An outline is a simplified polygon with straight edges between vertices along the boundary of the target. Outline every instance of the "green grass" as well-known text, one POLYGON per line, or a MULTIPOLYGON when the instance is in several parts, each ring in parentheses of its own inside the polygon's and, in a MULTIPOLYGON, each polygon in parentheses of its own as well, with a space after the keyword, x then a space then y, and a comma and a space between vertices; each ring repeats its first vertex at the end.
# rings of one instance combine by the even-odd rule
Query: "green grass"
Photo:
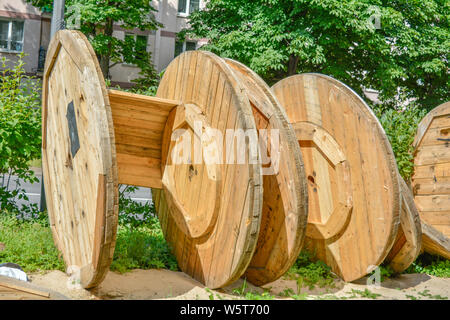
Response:
POLYGON ((235 289, 231 292, 236 295, 243 299, 248 300, 272 300, 276 297, 273 295, 271 295, 267 289, 262 293, 256 292, 253 290, 249 290, 248 287, 246 279, 244 279, 244 281, 241 287, 235 289))
POLYGON ((5 250, 0 251, 0 263, 4 263, 9 262, 19 264, 25 272, 36 272, 48 270, 58 270, 65 271, 65 265, 54 244, 52 234, 48 224, 44 219, 36 220, 28 222, 18 220, 14 215, 7 213, 0 213, 0 242, 5 243, 5 250))
POLYGON ((421 273, 435 276, 437 277, 450 278, 450 260, 436 256, 425 253, 418 257, 414 263, 404 272, 407 273, 421 273))
POLYGON ((300 254, 293 267, 289 270, 285 276, 287 279, 296 280, 299 292, 300 292, 302 287, 307 287, 312 290, 317 286, 321 288, 326 287, 334 287, 334 277, 331 272, 331 268, 323 262, 319 260, 314 261, 314 255, 306 251, 302 251, 300 254))
POLYGON ((355 289, 352 289, 352 294, 357 295, 361 296, 360 297, 372 299, 376 299, 382 295, 380 294, 374 293, 369 290, 366 288, 364 291, 355 289))
MULTIPOLYGON (((41 218, 30 221, 20 221, 14 215, 7 213, 0 213, 0 242, 5 244, 5 250, 0 251, 0 263, 10 262, 19 264, 25 272, 36 272, 52 270, 58 270, 65 271, 66 267, 63 260, 54 244, 51 230, 48 224, 48 217, 42 214, 41 218)), ((153 217, 138 226, 124 225, 119 224, 114 258, 110 269, 122 273, 138 268, 143 269, 167 269, 175 271, 179 270, 175 257, 171 253, 169 247, 164 239, 160 225, 157 218, 153 217)))
POLYGON ((127 225, 120 225, 118 229, 117 239, 114 257, 111 267, 111 270, 123 273, 137 268, 142 269, 168 269, 174 271, 178 271, 179 269, 175 258, 170 251, 170 249, 165 240, 159 223, 156 217, 152 221, 137 227, 131 227, 127 225))

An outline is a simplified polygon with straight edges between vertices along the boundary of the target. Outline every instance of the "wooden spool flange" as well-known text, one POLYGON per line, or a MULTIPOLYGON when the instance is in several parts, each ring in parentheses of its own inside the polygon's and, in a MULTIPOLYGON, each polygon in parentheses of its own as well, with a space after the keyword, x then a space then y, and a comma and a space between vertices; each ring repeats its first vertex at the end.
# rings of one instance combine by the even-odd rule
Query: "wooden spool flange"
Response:
POLYGON ((412 186, 414 195, 414 199, 422 221, 424 232, 424 248, 431 253, 438 254, 448 258, 450 255, 448 244, 450 241, 450 102, 447 102, 434 109, 420 122, 413 146, 414 146, 414 173, 412 177, 412 186))
POLYGON ((333 271, 347 281, 359 279, 374 270, 386 257, 394 242, 399 223, 400 213, 400 197, 397 167, 391 147, 377 118, 361 98, 345 85, 332 78, 318 74, 304 74, 287 78, 274 85, 273 90, 280 103, 284 107, 297 136, 303 156, 308 183, 309 203, 306 248, 315 253, 317 258, 327 263, 333 271))
POLYGON ((51 227, 56 245, 63 254, 67 267, 75 271, 80 270, 82 285, 87 288, 95 286, 101 282, 109 269, 114 250, 118 217, 118 176, 113 125, 109 100, 102 74, 95 55, 87 39, 80 33, 72 31, 60 31, 55 36, 49 46, 43 79, 42 156, 47 205, 51 227))
MULTIPOLYGON (((60 30, 51 42, 44 77, 43 122, 43 165, 47 194, 47 203, 55 242, 62 252, 67 265, 80 268, 82 285, 87 288, 97 286, 105 276, 113 257, 118 217, 118 183, 154 188, 154 199, 165 237, 172 248, 182 270, 212 288, 221 287, 240 277, 248 267, 257 246, 263 207, 263 173, 265 169, 260 162, 260 144, 244 140, 244 150, 233 150, 235 160, 240 152, 244 154, 244 162, 231 162, 229 153, 221 163, 202 161, 201 157, 216 157, 220 146, 227 151, 226 139, 218 140, 215 132, 238 131, 256 131, 254 111, 241 80, 225 61, 208 52, 187 52, 175 59, 168 67, 159 87, 157 97, 149 97, 106 89, 95 55, 88 41, 80 32, 60 30), (196 151, 200 147, 200 161, 196 151)), ((273 174, 273 189, 282 194, 270 203, 284 208, 272 208, 278 214, 274 220, 266 223, 273 232, 266 237, 265 255, 271 255, 262 260, 261 282, 266 282, 284 272, 294 262, 302 243, 306 220, 306 189, 302 184, 302 165, 300 151, 286 121, 279 111, 261 109, 260 114, 267 117, 266 127, 280 129, 281 143, 280 171, 273 174)))
MULTIPOLYGON (((256 129, 278 130, 281 151, 277 163, 267 163, 259 174, 264 191, 262 205, 262 213, 254 211, 253 215, 261 226, 259 236, 255 226, 249 238, 245 239, 235 232, 250 222, 243 222, 238 207, 232 206, 242 200, 235 201, 248 192, 245 185, 240 186, 230 181, 222 181, 222 196, 226 199, 232 199, 227 213, 223 213, 214 226, 209 225, 211 234, 206 237, 200 238, 186 233, 176 221, 170 193, 152 190, 156 208, 167 240, 174 248, 175 255, 182 270, 211 288, 222 287, 241 277, 248 265, 246 276, 254 284, 264 284, 277 279, 293 264, 298 255, 302 245, 306 225, 307 201, 306 187, 302 179, 303 171, 301 154, 288 123, 267 86, 263 81, 243 65, 231 60, 224 60, 206 52, 194 52, 181 55, 172 62, 161 81, 157 96, 185 101, 194 101, 201 109, 209 122, 223 132, 228 128, 239 129, 239 123, 235 121, 235 101, 240 101, 243 110, 252 123, 256 123, 256 129), (220 106, 220 114, 210 110, 209 102, 220 106), (233 256, 243 251, 244 256, 240 261, 233 256), (194 89, 190 90, 182 90, 186 83, 194 89), (239 247, 246 243, 246 248, 239 247)), ((202 189, 194 191, 200 198, 200 202, 195 204, 196 211, 205 212, 217 201, 217 195, 212 194, 213 186, 208 187, 203 184, 202 189)), ((185 186, 189 181, 175 183, 182 189, 194 190, 185 186)), ((192 194, 185 193, 185 203, 189 203, 192 194)), ((223 170, 232 170, 236 165, 226 165, 223 170)), ((202 171, 194 167, 193 172, 198 172, 200 176, 202 171)))
POLYGON ((401 202, 401 209, 400 224, 395 242, 385 261, 388 262, 391 267, 396 273, 400 273, 407 269, 416 259, 420 253, 422 248, 422 232, 419 214, 415 205, 413 196, 411 191, 401 176, 400 178, 401 202))

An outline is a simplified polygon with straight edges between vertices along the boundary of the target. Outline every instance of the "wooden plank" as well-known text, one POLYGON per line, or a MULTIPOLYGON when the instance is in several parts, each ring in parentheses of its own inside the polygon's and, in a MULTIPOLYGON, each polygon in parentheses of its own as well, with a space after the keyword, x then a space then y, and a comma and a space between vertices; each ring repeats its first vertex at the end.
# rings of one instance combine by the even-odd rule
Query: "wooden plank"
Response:
POLYGON ((181 104, 181 102, 177 100, 173 100, 150 96, 145 96, 128 92, 115 90, 108 90, 110 100, 112 100, 131 106, 140 107, 145 109, 143 110, 148 110, 149 108, 156 111, 164 111, 168 114, 173 108, 181 104))
POLYGON ((440 164, 436 164, 421 166, 415 166, 414 170, 414 174, 412 178, 413 182, 415 179, 432 178, 442 178, 449 177, 450 175, 450 163, 444 163, 440 164))
POLYGON ((439 255, 447 259, 450 259, 450 238, 446 236, 441 232, 436 229, 431 225, 423 221, 422 222, 422 228, 423 238, 422 236, 423 246, 424 250, 429 253, 439 255))
POLYGON ((446 144, 442 145, 421 146, 416 153, 414 160, 414 164, 417 166, 432 165, 441 164, 450 162, 450 144, 446 144))
POLYGON ((46 298, 50 298, 50 293, 47 291, 45 291, 36 287, 32 287, 27 284, 29 283, 23 283, 7 277, 1 276, 0 277, 0 286, 2 287, 11 289, 16 290, 38 296, 46 298))
POLYGON ((445 211, 421 211, 420 216, 422 220, 436 227, 439 225, 450 225, 450 207, 449 210, 445 211))
POLYGON ((430 178, 414 179, 414 191, 416 195, 441 195, 450 194, 450 175, 445 177, 436 177, 430 178))
POLYGON ((449 212, 450 210, 450 195, 439 195, 425 196, 421 196, 417 195, 416 197, 415 195, 415 202, 419 212, 429 211, 444 212, 449 212))

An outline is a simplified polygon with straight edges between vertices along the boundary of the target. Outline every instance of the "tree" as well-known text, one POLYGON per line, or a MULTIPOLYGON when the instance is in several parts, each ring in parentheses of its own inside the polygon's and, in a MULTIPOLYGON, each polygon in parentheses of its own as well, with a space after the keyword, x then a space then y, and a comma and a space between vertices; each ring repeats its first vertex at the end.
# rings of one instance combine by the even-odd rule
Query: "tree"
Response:
POLYGON ((26 75, 23 59, 23 53, 18 58, 17 64, 4 58, 0 59, 0 183, 0 210, 6 210, 12 212, 28 212, 32 206, 22 206, 21 211, 16 203, 17 198, 28 200, 24 190, 20 188, 20 180, 32 183, 38 181, 33 172, 29 167, 31 161, 40 158, 41 152, 41 99, 39 91, 41 84, 37 79, 26 75), (13 185, 17 186, 14 190, 13 185))
MULTIPOLYGON (((146 51, 146 44, 143 46, 141 42, 129 37, 122 40, 113 36, 114 26, 119 25, 122 29, 129 30, 138 29, 142 31, 155 30, 162 26, 154 16, 155 9, 151 6, 151 1, 147 0, 105 0, 101 1, 93 0, 66 0, 66 21, 75 21, 78 19, 75 15, 79 15, 80 29, 89 39, 96 53, 103 73, 106 78, 109 78, 109 74, 110 68, 120 63, 124 62, 136 65, 141 69, 141 75, 148 79, 156 79, 157 75, 155 70, 151 61, 151 54, 146 51)), ((53 0, 28 0, 34 5, 40 8, 49 7, 53 0)))
POLYGON ((445 0, 258 0, 251 1, 239 0, 210 0, 204 10, 193 13, 190 17, 190 26, 179 34, 180 38, 205 38, 210 40, 203 48, 225 57, 235 59, 247 65, 257 72, 271 84, 278 80, 296 73, 317 72, 331 75, 349 85, 361 94, 366 87, 380 91, 380 98, 395 105, 400 100, 415 98, 423 106, 432 107, 449 98, 448 57, 450 36, 448 20, 449 2, 445 0))

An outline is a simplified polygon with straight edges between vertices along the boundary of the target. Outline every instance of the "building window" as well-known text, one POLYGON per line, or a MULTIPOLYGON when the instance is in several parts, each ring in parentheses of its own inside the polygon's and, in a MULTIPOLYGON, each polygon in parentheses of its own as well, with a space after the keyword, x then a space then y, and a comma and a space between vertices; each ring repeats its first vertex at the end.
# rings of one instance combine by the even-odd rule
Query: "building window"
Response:
MULTIPOLYGON (((132 59, 135 60, 140 60, 145 59, 147 50, 148 36, 139 35, 131 34, 126 34, 125 37, 125 41, 133 44, 133 52, 132 59)), ((125 61, 126 64, 134 64, 135 61, 125 61)))
POLYGON ((199 10, 200 6, 200 0, 179 0, 178 5, 178 13, 182 15, 188 15, 194 12, 195 11, 199 10))
POLYGON ((17 52, 23 52, 24 30, 24 21, 0 20, 0 51, 17 52))
POLYGON ((196 50, 197 44, 196 42, 190 41, 182 42, 176 41, 175 46, 175 57, 186 51, 191 51, 196 50))

